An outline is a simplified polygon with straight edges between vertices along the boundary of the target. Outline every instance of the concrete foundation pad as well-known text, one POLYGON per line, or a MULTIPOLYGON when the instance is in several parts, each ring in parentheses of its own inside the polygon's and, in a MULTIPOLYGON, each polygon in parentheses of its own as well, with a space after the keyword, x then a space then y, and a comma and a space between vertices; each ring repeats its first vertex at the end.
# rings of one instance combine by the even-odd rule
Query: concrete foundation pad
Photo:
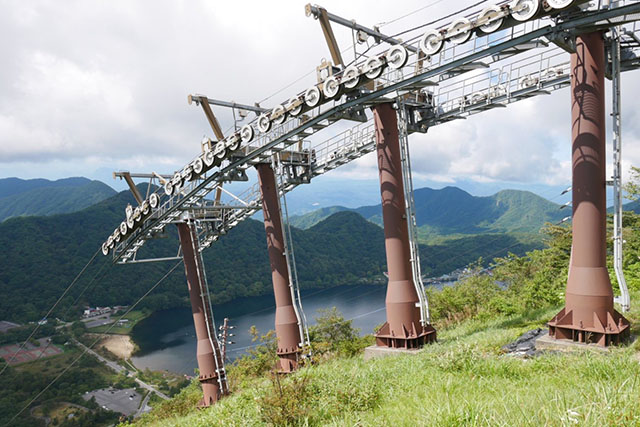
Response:
POLYGON ((536 339, 535 346, 537 350, 575 351, 591 351, 603 353, 609 352, 609 348, 599 346, 596 344, 587 344, 565 339, 557 339, 550 337, 547 333, 536 339))
POLYGON ((365 361, 376 358, 381 358, 390 356, 405 355, 405 354, 414 355, 418 354, 422 349, 397 349, 385 347, 381 347, 373 345, 365 348, 364 355, 364 359, 365 361))

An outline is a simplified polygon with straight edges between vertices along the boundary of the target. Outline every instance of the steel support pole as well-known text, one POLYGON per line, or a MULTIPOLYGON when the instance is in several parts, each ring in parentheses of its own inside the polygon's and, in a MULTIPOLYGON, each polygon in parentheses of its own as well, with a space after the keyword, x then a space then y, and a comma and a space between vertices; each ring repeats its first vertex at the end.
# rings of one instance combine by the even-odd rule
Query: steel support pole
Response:
POLYGON ((384 227, 386 255, 389 281, 385 300, 387 320, 376 335, 376 345, 382 347, 410 349, 419 347, 436 339, 436 331, 429 325, 421 325, 419 297, 416 291, 412 272, 410 242, 408 232, 408 223, 406 213, 398 125, 396 112, 390 102, 373 107, 374 116, 384 227))
POLYGON ((301 351, 300 345, 301 341, 299 320, 294 307, 286 256, 284 236, 282 228, 281 213, 279 208, 278 195, 274 172, 270 164, 257 164, 257 169, 262 200, 262 206, 268 251, 271 269, 276 308, 275 319, 275 328, 277 339, 277 353, 279 360, 276 369, 282 373, 288 373, 297 370, 301 351))
POLYGON ((565 306, 549 323, 549 335, 558 339, 568 339, 585 343, 596 343, 601 346, 617 343, 629 335, 629 322, 614 309, 612 288, 606 262, 606 222, 605 97, 604 78, 605 66, 604 43, 601 32, 580 35, 576 39, 576 53, 571 55, 572 149, 572 197, 573 201, 572 248, 568 280, 566 289, 565 306))
POLYGON ((198 406, 207 407, 216 402, 222 395, 227 393, 226 378, 223 362, 215 333, 205 281, 201 255, 197 248, 198 242, 193 222, 177 223, 178 232, 183 254, 186 275, 197 341, 197 360, 199 371, 199 379, 203 392, 203 397, 198 406))
POLYGON ((613 246, 614 268, 620 291, 620 296, 613 301, 620 303, 622 312, 628 312, 630 308, 630 297, 623 270, 623 246, 622 219, 623 211, 622 188, 622 152, 621 113, 621 96, 620 43, 620 30, 614 26, 611 30, 612 96, 612 119, 613 141, 613 198, 614 203, 613 226, 613 246))

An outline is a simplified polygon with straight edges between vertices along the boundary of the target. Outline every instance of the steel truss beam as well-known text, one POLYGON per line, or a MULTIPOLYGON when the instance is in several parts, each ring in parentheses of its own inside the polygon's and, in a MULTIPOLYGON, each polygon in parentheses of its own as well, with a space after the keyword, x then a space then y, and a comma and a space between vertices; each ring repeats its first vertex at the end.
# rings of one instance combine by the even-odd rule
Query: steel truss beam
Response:
MULTIPOLYGON (((374 38, 378 44, 381 41, 394 45, 403 44, 402 41, 386 35, 382 33, 376 28, 372 29, 358 24, 353 20, 348 20, 328 12, 325 9, 315 5, 307 4, 305 7, 306 16, 312 16, 316 19, 320 19, 324 18, 341 25, 356 31, 360 31, 374 38)), ((415 46, 407 46, 407 49, 416 54, 418 50, 415 46)), ((342 64, 342 60, 338 63, 342 64)))
MULTIPOLYGON (((273 154, 283 150, 333 123, 333 118, 348 110, 391 100, 386 96, 408 93, 409 88, 472 62, 479 62, 499 52, 542 38, 551 39, 561 34, 571 34, 595 28, 605 28, 615 23, 626 22, 638 19, 634 14, 640 13, 640 4, 632 4, 610 10, 585 13, 578 18, 552 26, 546 26, 482 49, 475 50, 467 54, 408 77, 401 75, 397 78, 372 91, 361 91, 358 97, 349 98, 313 116, 290 120, 274 128, 254 142, 251 149, 247 149, 244 156, 228 160, 219 169, 188 184, 178 196, 171 197, 157 209, 145 223, 124 241, 118 244, 114 254, 114 261, 126 262, 132 259, 135 252, 144 244, 144 240, 151 238, 169 223, 176 221, 182 211, 191 207, 196 208, 200 201, 223 181, 228 174, 237 168, 245 168, 257 162, 269 160, 273 154)), ((566 85, 568 75, 556 79, 546 80, 526 88, 510 91, 501 97, 492 98, 491 102, 463 103, 455 114, 444 111, 437 112, 423 123, 428 127, 488 109, 529 96, 543 94, 566 85)), ((367 153, 365 145, 344 157, 336 156, 323 164, 316 164, 312 169, 311 176, 325 172, 367 153)), ((227 226, 231 227, 259 210, 259 199, 248 197, 250 209, 229 213, 227 226)), ((209 236, 204 243, 204 247, 216 240, 218 236, 209 236)), ((285 185, 285 191, 290 191, 295 185, 285 185)))

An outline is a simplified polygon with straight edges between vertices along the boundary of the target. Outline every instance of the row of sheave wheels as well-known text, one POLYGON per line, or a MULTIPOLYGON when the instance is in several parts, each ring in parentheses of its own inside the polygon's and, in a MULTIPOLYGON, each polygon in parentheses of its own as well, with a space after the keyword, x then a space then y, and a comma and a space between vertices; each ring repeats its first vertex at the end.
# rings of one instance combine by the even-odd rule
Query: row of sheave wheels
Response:
POLYGON ((195 180, 212 168, 219 166, 222 162, 229 154, 238 150, 242 141, 245 139, 249 140, 253 138, 253 128, 250 126, 245 126, 240 132, 234 134, 229 137, 214 144, 213 143, 210 149, 207 143, 207 149, 198 157, 190 163, 181 171, 175 173, 173 177, 165 182, 164 189, 166 195, 171 196, 179 194, 181 190, 187 182, 195 180))
MULTIPOLYGON (((264 134, 270 131, 273 125, 280 125, 290 117, 295 117, 328 101, 340 98, 344 94, 354 90, 359 86, 382 75, 386 67, 396 70, 406 66, 408 59, 408 52, 403 45, 394 45, 384 55, 368 58, 362 66, 351 65, 338 75, 332 75, 322 82, 291 98, 286 102, 259 116, 255 125, 257 131, 264 134)), ((430 57, 439 53, 447 41, 455 45, 466 43, 476 31, 479 35, 493 33, 506 27, 510 21, 523 22, 539 17, 542 13, 546 13, 567 8, 580 1, 574 0, 514 0, 501 6, 493 5, 486 8, 475 18, 459 18, 443 29, 428 29, 420 39, 419 47, 423 54, 430 57)), ((243 143, 249 143, 256 134, 252 125, 245 125, 239 133, 234 134, 230 138, 238 139, 243 143)))
MULTIPOLYGON (((320 84, 312 87, 292 98, 286 103, 278 105, 269 112, 261 114, 255 124, 258 131, 264 134, 269 132, 274 124, 279 125, 283 123, 290 117, 297 117, 306 111, 316 108, 324 102, 339 98, 344 94, 355 90, 364 83, 379 78, 386 69, 399 70, 407 64, 409 53, 403 45, 394 45, 384 55, 368 58, 362 66, 352 65, 348 67, 339 75, 331 76, 320 84)), ((554 10, 562 10, 582 1, 578 0, 514 0, 499 6, 493 5, 486 8, 475 18, 459 18, 443 29, 428 29, 420 39, 419 46, 423 54, 429 57, 438 54, 443 48, 446 41, 456 45, 466 43, 476 31, 479 35, 493 33, 506 27, 510 19, 522 23, 554 10)), ((199 177, 210 169, 219 166, 228 155, 238 150, 242 144, 249 144, 256 136, 256 130, 250 123, 226 138, 208 147, 202 154, 164 183, 164 191, 167 196, 178 195, 186 183, 199 177)), ((106 256, 121 239, 129 235, 159 204, 159 196, 155 193, 128 214, 126 218, 102 246, 102 251, 106 256)))
POLYGON ((153 193, 138 206, 134 208, 128 205, 126 220, 121 223, 101 246, 102 253, 106 256, 121 240, 127 237, 151 214, 152 210, 157 208, 160 203, 160 197, 157 193, 153 193))
POLYGON ((431 29, 426 31, 420 41, 420 49, 425 55, 430 56, 438 54, 444 46, 445 40, 455 44, 466 43, 471 37, 475 28, 479 35, 493 33, 505 27, 510 19, 519 22, 524 22, 536 18, 542 13, 547 13, 568 8, 574 4, 576 0, 515 0, 503 5, 492 5, 486 8, 474 19, 466 18, 459 18, 454 21, 445 29, 431 29))
MULTIPOLYGON (((196 178, 211 168, 219 165, 232 152, 237 151, 241 144, 249 144, 259 133, 265 134, 271 131, 273 125, 281 125, 290 117, 296 117, 329 101, 338 99, 344 94, 355 90, 366 82, 379 78, 386 69, 399 70, 407 64, 409 55, 407 49, 401 45, 395 45, 382 55, 368 58, 363 64, 349 66, 339 74, 330 76, 322 82, 291 98, 287 102, 277 105, 270 111, 261 114, 254 124, 248 124, 216 144, 167 181, 164 186, 165 193, 170 196, 178 194, 187 182, 196 178)), ((475 18, 459 18, 443 29, 428 29, 419 41, 420 50, 428 57, 438 54, 443 48, 446 41, 455 44, 467 43, 475 31, 480 35, 493 33, 507 26, 509 21, 524 22, 554 10, 566 9, 581 0, 514 0, 508 3, 490 6, 481 11, 475 18)))

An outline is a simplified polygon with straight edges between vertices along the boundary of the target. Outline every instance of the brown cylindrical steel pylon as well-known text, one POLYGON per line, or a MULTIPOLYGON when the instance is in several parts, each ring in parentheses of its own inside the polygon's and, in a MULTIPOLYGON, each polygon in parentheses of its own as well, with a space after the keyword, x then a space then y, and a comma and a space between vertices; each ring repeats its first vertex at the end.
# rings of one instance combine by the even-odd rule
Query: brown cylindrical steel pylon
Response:
POLYGON ((386 307, 387 321, 376 335, 376 346, 410 349, 419 347, 436 339, 436 330, 429 325, 421 325, 421 320, 418 295, 415 288, 412 271, 410 245, 406 213, 397 117, 391 103, 377 105, 373 110, 376 130, 377 151, 381 192, 387 264, 389 279, 385 303, 386 307))
POLYGON ((558 339, 568 339, 585 343, 596 343, 601 346, 619 342, 629 335, 629 322, 614 309, 612 288, 606 263, 606 242, 605 119, 605 94, 604 81, 605 63, 604 42, 601 32, 580 35, 576 39, 576 53, 571 55, 572 142, 573 237, 565 306, 549 323, 549 335, 558 339))
POLYGON ((198 243, 194 223, 179 223, 177 226, 181 245, 195 328, 197 341, 197 359, 199 371, 199 378, 203 391, 203 397, 198 406, 203 407, 209 406, 216 402, 222 395, 227 393, 226 380, 223 362, 213 326, 213 321, 210 316, 210 304, 206 290, 202 259, 198 247, 198 243))
POLYGON ((297 369, 301 350, 300 346, 301 340, 298 317, 294 308, 289 279, 289 274, 285 250, 285 246, 278 197, 278 193, 273 168, 268 164, 260 164, 256 166, 262 198, 262 204, 268 251, 270 262, 276 307, 275 322, 275 328, 277 339, 277 354, 279 358, 277 370, 282 373, 292 372, 297 369))

